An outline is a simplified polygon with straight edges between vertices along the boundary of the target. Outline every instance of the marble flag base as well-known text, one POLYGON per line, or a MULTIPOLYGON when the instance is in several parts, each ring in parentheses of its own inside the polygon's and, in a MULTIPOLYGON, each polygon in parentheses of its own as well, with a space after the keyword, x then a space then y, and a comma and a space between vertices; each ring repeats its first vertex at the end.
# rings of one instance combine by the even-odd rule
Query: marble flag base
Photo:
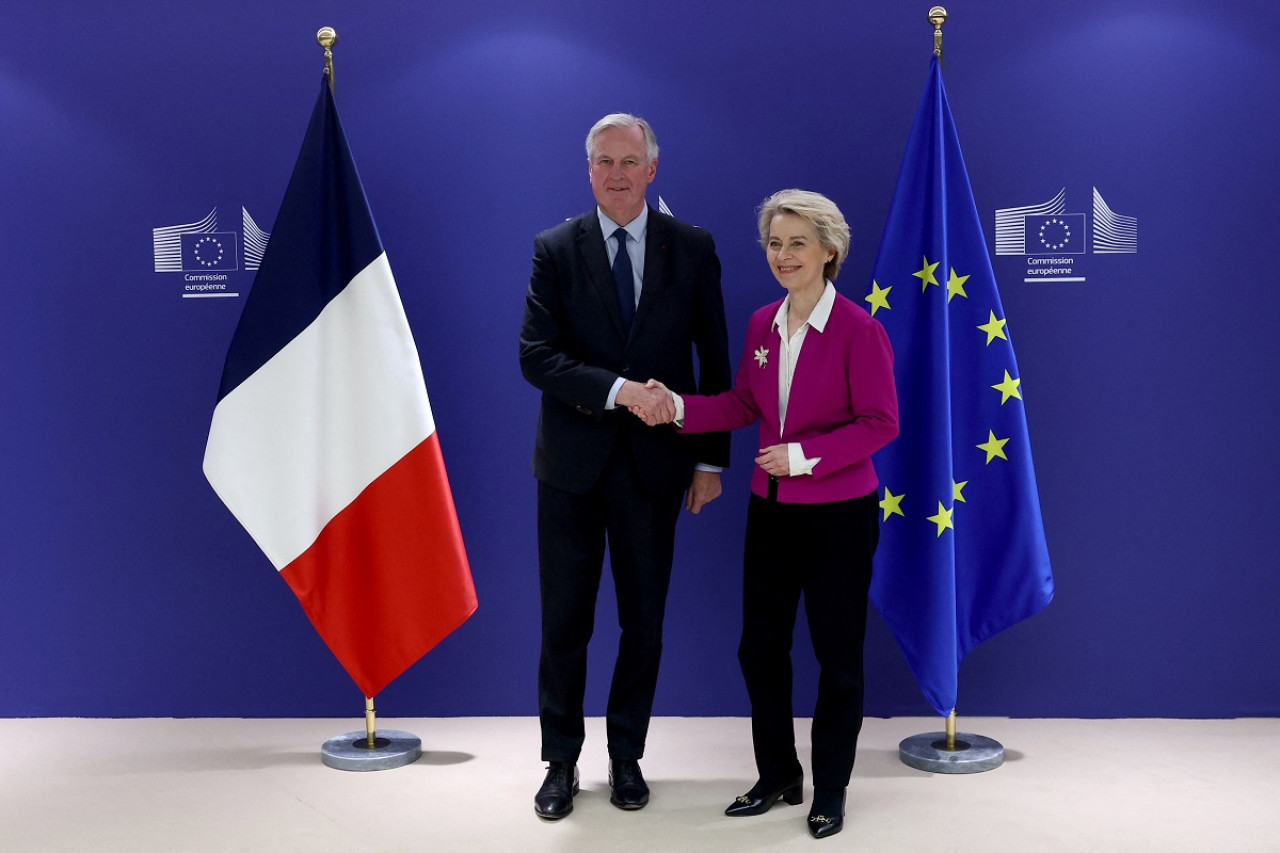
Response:
POLYGON ((355 731, 330 739, 323 744, 321 755, 323 763, 332 768, 349 771, 372 771, 392 769, 411 764, 422 755, 420 738, 408 732, 389 730, 375 732, 375 747, 369 748, 367 731, 355 731))
POLYGON ((979 735, 961 732, 955 735, 955 749, 947 749, 947 736, 945 732, 932 732, 909 737, 899 743, 899 755, 902 762, 916 769, 943 774, 965 774, 982 772, 999 767, 1003 762, 1003 747, 998 741, 979 735))

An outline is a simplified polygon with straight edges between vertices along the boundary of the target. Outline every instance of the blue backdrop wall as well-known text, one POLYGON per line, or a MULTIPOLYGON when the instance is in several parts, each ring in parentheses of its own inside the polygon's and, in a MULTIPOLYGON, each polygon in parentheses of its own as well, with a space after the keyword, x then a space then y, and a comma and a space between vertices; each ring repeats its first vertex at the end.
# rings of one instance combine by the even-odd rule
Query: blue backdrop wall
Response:
MULTIPOLYGON (((339 2, 222 3, 206 7, 128 0, 91 24, 78 4, 53 0, 0 10, 0 468, 0 716, 358 716, 362 698, 313 631, 291 593, 204 481, 200 464, 224 354, 253 275, 240 257, 226 273, 229 298, 191 298, 183 272, 157 272, 152 230, 217 216, 219 231, 244 234, 244 212, 269 232, 320 80, 319 26, 337 27, 337 101, 417 339, 481 604, 476 616, 381 694, 379 710, 388 715, 534 715, 538 627, 531 448, 538 395, 520 379, 515 350, 534 233, 591 206, 582 139, 600 114, 627 109, 652 120, 663 149, 653 194, 718 239, 734 357, 750 311, 779 294, 754 241, 753 206, 787 185, 823 191, 843 206, 855 235, 839 288, 862 298, 932 49, 925 2, 652 2, 612 9, 579 0, 382 3, 364 12, 339 2)), ((1120 254, 1076 253, 1047 277, 1030 239, 994 257, 1022 377, 1058 594, 1048 610, 979 647, 961 667, 960 714, 1051 716, 1224 716, 1280 714, 1280 574, 1277 556, 1280 325, 1270 258, 1280 243, 1276 155, 1280 148, 1280 57, 1261 2, 1061 0, 1023 4, 955 0, 946 29, 946 82, 991 249, 998 212, 1043 205, 1065 192, 1059 210, 1095 224, 1095 198, 1137 223, 1137 241, 1120 254)), ((748 708, 736 664, 741 539, 754 434, 738 434, 722 500, 681 522, 657 714, 744 714, 748 708)), ((870 715, 930 713, 886 630, 873 616, 867 650, 870 715)), ((606 585, 592 661, 588 711, 601 714, 617 625, 606 585)), ((797 708, 811 708, 816 674, 802 629, 797 639, 797 708)))

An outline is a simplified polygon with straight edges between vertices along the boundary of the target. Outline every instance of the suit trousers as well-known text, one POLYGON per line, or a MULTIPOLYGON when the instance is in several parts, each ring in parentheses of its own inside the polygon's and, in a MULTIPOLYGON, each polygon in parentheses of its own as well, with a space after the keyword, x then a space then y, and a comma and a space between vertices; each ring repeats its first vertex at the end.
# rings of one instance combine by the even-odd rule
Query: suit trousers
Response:
POLYGON ((606 711, 607 750, 612 759, 638 759, 643 756, 662 647, 662 631, 673 556, 675 525, 684 499, 681 492, 655 498, 644 493, 636 478, 630 443, 621 429, 602 476, 590 490, 578 495, 538 482, 538 521, 542 635, 538 682, 543 761, 577 761, 584 739, 583 707, 588 643, 591 639, 606 542, 609 550, 621 634, 606 711))
POLYGON ((872 560, 879 536, 877 496, 874 492, 858 499, 818 504, 789 504, 753 495, 749 503, 744 562, 743 630, 738 655, 751 703, 753 747, 760 780, 780 786, 801 773, 795 745, 792 699, 792 641, 799 602, 802 593, 811 640, 821 670, 811 732, 814 787, 844 789, 850 779, 863 717, 863 651, 872 560))

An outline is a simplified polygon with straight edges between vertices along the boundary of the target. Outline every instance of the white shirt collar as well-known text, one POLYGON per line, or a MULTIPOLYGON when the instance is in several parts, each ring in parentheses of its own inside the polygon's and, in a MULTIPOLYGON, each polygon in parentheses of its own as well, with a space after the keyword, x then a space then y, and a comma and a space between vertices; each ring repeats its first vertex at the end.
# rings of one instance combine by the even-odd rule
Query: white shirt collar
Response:
POLYGON ((604 213, 602 209, 597 206, 597 212, 604 238, 606 242, 610 240, 615 232, 620 227, 624 227, 630 237, 643 246, 649 210, 647 203, 642 208, 641 212, 629 223, 625 226, 620 226, 604 213))
MULTIPOLYGON (((833 310, 836 292, 832 283, 828 280, 825 285, 823 293, 815 306, 806 322, 818 332, 822 334, 833 310)), ((790 300, 789 292, 775 314, 772 327, 775 330, 781 327, 785 328, 790 300)))

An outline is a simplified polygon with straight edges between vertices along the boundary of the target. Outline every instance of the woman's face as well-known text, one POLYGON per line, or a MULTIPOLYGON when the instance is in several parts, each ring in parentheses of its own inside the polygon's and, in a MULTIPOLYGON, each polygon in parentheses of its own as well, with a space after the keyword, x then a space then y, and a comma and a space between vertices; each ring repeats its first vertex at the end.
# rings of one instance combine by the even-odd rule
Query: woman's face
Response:
POLYGON ((834 252, 821 244, 816 229, 808 220, 793 214, 778 214, 772 219, 765 247, 767 260, 773 273, 781 285, 790 292, 815 288, 820 289, 825 286, 824 265, 834 257, 834 252))

